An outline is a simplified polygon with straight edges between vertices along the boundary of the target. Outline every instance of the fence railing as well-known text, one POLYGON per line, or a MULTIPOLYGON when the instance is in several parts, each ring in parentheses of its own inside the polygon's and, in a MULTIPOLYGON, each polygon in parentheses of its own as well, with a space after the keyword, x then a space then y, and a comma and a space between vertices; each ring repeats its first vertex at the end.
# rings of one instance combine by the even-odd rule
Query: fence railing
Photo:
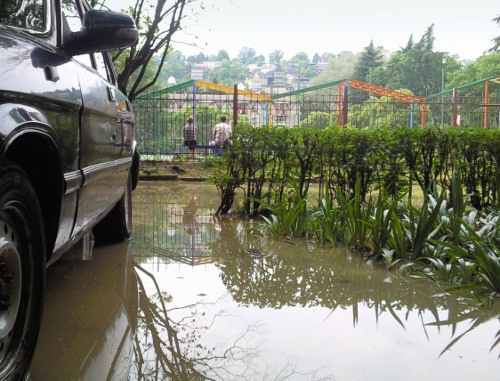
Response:
MULTIPOLYGON (((257 127, 275 125, 289 127, 302 126, 322 128, 333 125, 339 125, 360 128, 374 128, 406 125, 410 128, 421 128, 441 126, 500 128, 500 86, 490 86, 487 78, 484 83, 474 83, 475 87, 454 89, 425 98, 354 80, 343 80, 286 93, 270 95, 250 92, 200 81, 191 81, 147 94, 133 101, 137 127, 136 132, 141 154, 144 158, 165 159, 187 154, 189 150, 183 144, 182 129, 189 117, 193 118, 197 127, 197 140, 199 145, 208 146, 212 140, 211 131, 214 125, 218 123, 221 116, 226 116, 233 128, 241 124, 257 127)), ((210 154, 209 148, 197 149, 197 156, 210 154)))

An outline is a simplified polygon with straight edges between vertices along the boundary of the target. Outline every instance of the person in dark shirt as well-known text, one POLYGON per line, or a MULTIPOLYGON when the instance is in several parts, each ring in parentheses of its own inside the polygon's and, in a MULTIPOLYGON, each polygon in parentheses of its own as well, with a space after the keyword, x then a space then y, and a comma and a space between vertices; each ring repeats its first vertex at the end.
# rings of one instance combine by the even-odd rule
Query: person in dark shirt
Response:
POLYGON ((184 144, 189 150, 192 156, 193 161, 194 160, 195 152, 195 147, 197 144, 196 136, 197 130, 196 126, 195 126, 193 118, 189 118, 186 124, 183 129, 183 136, 184 144))

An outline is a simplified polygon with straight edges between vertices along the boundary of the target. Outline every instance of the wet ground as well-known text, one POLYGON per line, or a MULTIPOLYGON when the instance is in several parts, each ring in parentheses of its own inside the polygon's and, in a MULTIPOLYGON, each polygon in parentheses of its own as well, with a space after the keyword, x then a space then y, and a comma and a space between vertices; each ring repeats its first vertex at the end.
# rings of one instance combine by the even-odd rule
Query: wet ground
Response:
POLYGON ((48 269, 45 315, 31 374, 32 380, 206 380, 442 380, 497 380, 500 369, 500 344, 493 348, 500 335, 500 309, 498 301, 493 307, 482 308, 474 295, 444 289, 426 281, 402 279, 346 250, 312 246, 305 242, 286 243, 265 241, 249 234, 258 225, 233 219, 213 218, 219 197, 211 185, 200 183, 142 183, 134 194, 134 233, 131 241, 116 245, 95 248, 92 261, 62 260, 48 269))

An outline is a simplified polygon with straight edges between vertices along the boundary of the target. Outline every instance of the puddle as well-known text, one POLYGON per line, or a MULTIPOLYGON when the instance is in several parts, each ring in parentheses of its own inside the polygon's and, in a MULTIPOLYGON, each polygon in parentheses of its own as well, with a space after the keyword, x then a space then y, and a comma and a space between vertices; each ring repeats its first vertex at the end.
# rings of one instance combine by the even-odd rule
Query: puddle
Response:
POLYGON ((138 298, 137 279, 131 257, 132 243, 128 241, 115 245, 110 245, 94 248, 92 261, 82 261, 65 257, 49 267, 47 271, 44 313, 36 351, 30 371, 29 381, 62 380, 127 380, 133 356, 135 332, 137 324, 138 298))
POLYGON ((166 184, 142 183, 134 193, 134 230, 132 240, 116 245, 95 247, 92 261, 60 260, 48 269, 44 317, 29 381, 58 380, 259 380, 455 380, 497 380, 500 367, 500 345, 493 347, 500 334, 498 301, 492 308, 481 308, 474 295, 446 290, 426 281, 404 280, 346 250, 314 247, 306 243, 262 242, 249 236, 251 226, 236 219, 213 218, 219 197, 211 185, 198 183, 171 182, 166 184))
POLYGON ((481 309, 475 297, 467 293, 447 291, 427 281, 404 280, 346 250, 310 246, 306 243, 261 242, 249 236, 249 226, 241 221, 212 217, 219 197, 211 185, 195 183, 142 183, 134 193, 134 227, 132 250, 139 281, 140 300, 135 355, 129 380, 159 379, 189 380, 412 380, 449 378, 455 380, 494 380, 498 376, 500 346, 491 349, 498 339, 500 310, 497 303, 493 308, 481 309))

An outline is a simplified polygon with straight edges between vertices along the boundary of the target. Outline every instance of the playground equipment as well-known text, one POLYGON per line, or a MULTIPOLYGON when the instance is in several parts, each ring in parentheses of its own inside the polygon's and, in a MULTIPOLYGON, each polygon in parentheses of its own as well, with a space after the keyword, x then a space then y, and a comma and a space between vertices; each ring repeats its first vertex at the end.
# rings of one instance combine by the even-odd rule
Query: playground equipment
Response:
POLYGON ((340 99, 340 94, 343 94, 341 105, 339 100, 339 105, 338 120, 339 125, 346 125, 348 118, 348 91, 349 87, 382 97, 390 98, 410 105, 411 112, 410 123, 410 128, 413 128, 414 116, 414 106, 416 102, 422 106, 421 125, 421 129, 425 128, 426 120, 426 102, 425 98, 420 97, 389 89, 376 85, 353 79, 348 79, 339 83, 339 98, 340 99))
MULTIPOLYGON (((279 94, 265 94, 242 90, 237 86, 231 87, 203 81, 193 80, 152 92, 135 99, 134 104, 141 152, 145 155, 177 155, 187 153, 186 148, 182 146, 182 128, 189 117, 194 118, 198 131, 197 140, 201 146, 207 146, 211 138, 211 129, 224 114, 234 127, 242 124, 256 127, 276 125, 287 127, 300 126, 322 128, 333 125, 361 128, 371 128, 406 125, 410 128, 418 127, 447 126, 498 128, 500 115, 499 94, 500 77, 495 76, 466 84, 425 98, 416 96, 407 91, 399 91, 352 79, 345 79, 279 94)), ((199 150, 200 155, 210 153, 206 150, 199 150)))
POLYGON ((492 76, 449 89, 427 97, 428 102, 436 99, 440 100, 441 106, 441 124, 444 124, 443 107, 447 102, 445 101, 446 97, 450 97, 451 103, 451 119, 450 124, 453 126, 468 126, 481 125, 485 128, 500 128, 499 123, 500 115, 492 113, 495 109, 500 112, 500 107, 498 91, 498 86, 496 89, 495 95, 491 96, 491 85, 500 85, 500 76, 492 76), (482 113, 482 125, 476 121, 482 113), (461 114, 468 115, 468 119, 464 121, 461 114), (479 90, 482 86, 482 94, 478 94, 479 90), (461 113, 460 109, 463 109, 461 113))

